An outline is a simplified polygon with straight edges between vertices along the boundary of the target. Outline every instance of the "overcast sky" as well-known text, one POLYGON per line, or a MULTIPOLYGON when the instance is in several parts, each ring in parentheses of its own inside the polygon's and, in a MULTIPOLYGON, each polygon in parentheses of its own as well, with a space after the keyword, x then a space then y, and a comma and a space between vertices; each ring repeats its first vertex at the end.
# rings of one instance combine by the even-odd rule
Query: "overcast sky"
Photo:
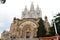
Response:
POLYGON ((31 2, 33 2, 35 9, 38 4, 41 9, 42 13, 42 18, 44 19, 45 14, 48 18, 48 21, 51 22, 52 18, 52 13, 54 15, 58 13, 59 11, 60 13, 60 0, 6 0, 6 3, 4 4, 0 4, 0 32, 1 34, 3 30, 9 30, 10 26, 10 25, 12 22, 14 17, 21 18, 22 11, 23 11, 26 5, 29 11, 31 4, 31 2))

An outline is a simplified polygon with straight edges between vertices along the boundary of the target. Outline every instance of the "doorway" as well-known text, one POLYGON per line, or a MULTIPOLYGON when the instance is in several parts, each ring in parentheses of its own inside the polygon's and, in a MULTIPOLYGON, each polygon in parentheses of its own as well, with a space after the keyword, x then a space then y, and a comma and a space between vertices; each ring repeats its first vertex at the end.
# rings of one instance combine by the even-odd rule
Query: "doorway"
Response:
POLYGON ((26 38, 30 38, 31 33, 30 32, 26 32, 26 38))

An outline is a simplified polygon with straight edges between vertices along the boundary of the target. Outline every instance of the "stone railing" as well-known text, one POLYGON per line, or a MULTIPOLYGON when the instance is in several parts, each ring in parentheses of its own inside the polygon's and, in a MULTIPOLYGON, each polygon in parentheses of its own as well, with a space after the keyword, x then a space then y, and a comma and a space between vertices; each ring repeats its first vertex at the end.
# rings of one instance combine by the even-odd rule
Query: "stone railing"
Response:
POLYGON ((15 40, 39 40, 39 38, 15 38, 17 39, 12 39, 15 40))
MULTIPOLYGON (((40 37, 39 40, 57 40, 57 36, 53 36, 51 37, 40 37)), ((58 36, 58 40, 60 40, 60 36, 58 36)))

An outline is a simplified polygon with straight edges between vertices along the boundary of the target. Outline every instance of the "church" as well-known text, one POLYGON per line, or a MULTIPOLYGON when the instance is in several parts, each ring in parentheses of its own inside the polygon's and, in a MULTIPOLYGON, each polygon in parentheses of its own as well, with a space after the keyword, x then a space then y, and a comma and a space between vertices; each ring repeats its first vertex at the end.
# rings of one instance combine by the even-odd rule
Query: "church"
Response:
MULTIPOLYGON (((42 18, 42 13, 41 8, 39 8, 38 4, 36 9, 34 8, 34 4, 32 3, 29 11, 27 8, 27 6, 25 6, 24 10, 23 10, 21 19, 15 17, 13 18, 13 22, 11 24, 9 32, 7 31, 3 31, 3 33, 1 35, 1 39, 4 40, 11 40, 12 39, 13 40, 15 38, 29 38, 33 39, 31 38, 36 38, 37 37, 37 33, 38 29, 37 29, 39 26, 38 21, 39 23, 39 18, 42 18)), ((48 33, 49 32, 49 28, 50 26, 48 21, 47 16, 45 16, 44 25, 47 32, 48 33)), ((36 39, 34 39, 34 40, 35 40, 36 39)))

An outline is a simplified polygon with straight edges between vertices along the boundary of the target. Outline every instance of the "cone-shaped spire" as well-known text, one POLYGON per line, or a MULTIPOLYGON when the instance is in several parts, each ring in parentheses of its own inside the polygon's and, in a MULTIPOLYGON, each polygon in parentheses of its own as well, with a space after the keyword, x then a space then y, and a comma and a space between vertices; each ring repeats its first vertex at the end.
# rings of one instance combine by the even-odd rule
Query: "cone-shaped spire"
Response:
POLYGON ((22 18, 26 18, 26 14, 27 16, 28 14, 27 6, 25 6, 24 11, 22 13, 22 18))
POLYGON ((42 16, 41 9, 40 11, 39 5, 37 5, 36 12, 36 18, 41 18, 42 16))
POLYGON ((34 6, 33 1, 30 8, 30 11, 34 10, 34 6))
POLYGON ((40 9, 38 5, 37 6, 36 10, 39 14, 40 13, 40 9))
POLYGON ((27 11, 27 7, 26 5, 24 11, 27 11))
POLYGON ((38 4, 36 10, 39 10, 39 6, 38 4))
POLYGON ((38 4, 36 10, 37 11, 41 11, 41 7, 40 9, 38 4))

